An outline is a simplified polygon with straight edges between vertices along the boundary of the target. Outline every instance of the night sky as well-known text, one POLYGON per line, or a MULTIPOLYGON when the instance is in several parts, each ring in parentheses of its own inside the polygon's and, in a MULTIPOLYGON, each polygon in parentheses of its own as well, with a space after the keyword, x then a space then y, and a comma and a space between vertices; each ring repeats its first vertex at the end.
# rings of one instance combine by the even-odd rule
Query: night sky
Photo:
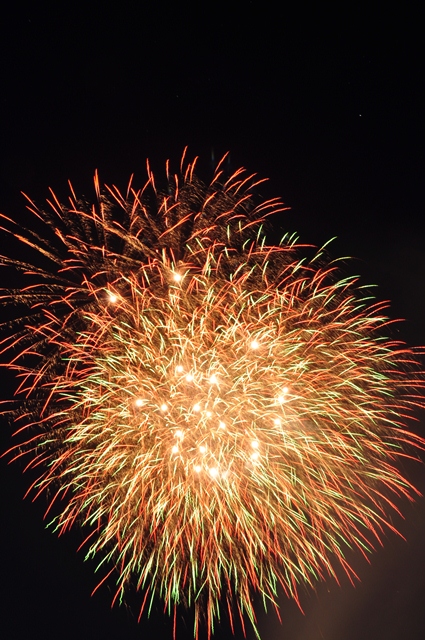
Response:
MULTIPOLYGON (((421 14, 402 2, 393 14, 342 2, 340 14, 300 8, 296 14, 282 7, 277 13, 268 2, 218 3, 165 3, 142 1, 113 3, 88 2, 82 11, 69 2, 23 2, 0 17, 0 212, 25 219, 24 190, 41 205, 50 187, 65 198, 70 178, 77 193, 93 197, 92 176, 97 168, 102 181, 124 187, 133 171, 139 184, 144 181, 146 157, 159 176, 168 157, 176 166, 186 144, 191 156, 200 155, 200 177, 211 178, 213 163, 230 150, 230 168, 244 167, 270 180, 259 190, 264 197, 281 196, 292 209, 280 217, 275 231, 297 231, 302 242, 320 245, 333 236, 332 256, 354 256, 344 269, 361 275, 364 284, 376 284, 378 299, 391 299, 391 316, 406 319, 395 328, 398 336, 413 345, 425 344, 424 108, 423 23, 421 14)), ((1 459, 1 529, 0 636, 6 640, 36 639, 49 640, 171 639, 172 627, 158 603, 150 619, 137 624, 136 598, 130 595, 126 606, 110 608, 113 582, 89 597, 98 581, 83 553, 76 551, 83 537, 78 530, 59 539, 43 526, 44 498, 35 503, 22 498, 29 483, 18 463, 9 466, 1 459)), ((282 626, 272 612, 267 616, 259 610, 259 628, 264 640, 361 640, 423 639, 425 632, 425 502, 420 498, 415 504, 403 503, 404 520, 393 520, 406 540, 389 533, 384 545, 367 562, 356 554, 347 554, 360 579, 353 587, 343 574, 340 586, 331 580, 301 594, 302 614, 295 603, 280 597, 282 626)), ((408 465, 408 477, 425 493, 425 467, 408 465)), ((10 447, 10 432, 5 422, 0 430, 2 451, 10 447)), ((11 396, 13 386, 10 378, 2 374, 1 397, 11 396)), ((191 625, 180 621, 178 640, 191 638, 191 625)), ((230 638, 226 624, 218 629, 215 638, 230 638)), ((425 436, 424 415, 414 430, 425 436)), ((0 286, 7 286, 0 271, 0 286)))

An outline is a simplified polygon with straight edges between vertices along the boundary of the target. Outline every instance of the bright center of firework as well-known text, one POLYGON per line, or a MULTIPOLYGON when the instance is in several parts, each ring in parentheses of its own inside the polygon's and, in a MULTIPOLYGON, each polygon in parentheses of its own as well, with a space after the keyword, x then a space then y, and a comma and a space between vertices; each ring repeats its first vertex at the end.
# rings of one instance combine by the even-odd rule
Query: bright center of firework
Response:
MULTIPOLYGON (((130 335, 122 336, 123 362, 127 362, 127 380, 134 380, 135 390, 143 389, 143 397, 137 395, 132 403, 139 411, 134 416, 142 451, 157 463, 162 460, 164 472, 186 478, 186 482, 202 477, 220 482, 239 482, 243 474, 255 474, 259 479, 270 473, 270 465, 276 464, 274 451, 282 436, 283 424, 288 435, 301 423, 296 413, 295 397, 286 383, 291 367, 281 367, 282 350, 277 343, 270 342, 259 350, 259 341, 250 337, 243 325, 236 333, 232 318, 218 330, 211 331, 204 319, 202 326, 197 323, 197 310, 181 327, 173 326, 173 349, 161 336, 159 327, 168 332, 167 323, 179 316, 181 300, 173 302, 173 317, 156 320, 158 326, 146 323, 136 342, 130 335)), ((118 381, 114 388, 119 390, 121 385, 118 381)), ((215 322, 212 309, 211 323, 215 322)), ((204 314, 206 305, 201 301, 204 314)))
MULTIPOLYGON (((300 422, 296 409, 295 397, 286 383, 291 368, 281 366, 282 351, 271 341, 260 350, 259 341, 247 335, 244 325, 236 332, 231 318, 217 330, 212 331, 204 319, 202 325, 197 324, 197 310, 189 321, 179 306, 183 301, 176 299, 173 304, 173 317, 156 318, 156 326, 147 321, 136 339, 119 324, 120 344, 124 347, 120 356, 126 372, 126 380, 134 381, 133 419, 143 455, 163 465, 164 473, 185 477, 187 482, 199 478, 212 479, 218 482, 239 482, 243 474, 255 474, 259 479, 270 472, 270 465, 275 464, 275 447, 282 437, 282 426, 289 435, 300 422), (181 314, 186 318, 181 327, 173 326, 173 349, 160 333, 171 331, 167 324, 181 314)), ((114 393, 121 394, 122 384, 119 377, 114 381, 115 356, 111 355, 111 368, 104 376, 110 380, 112 397, 114 393)), ((215 322, 213 309, 210 323, 215 322)), ((206 305, 201 299, 204 314, 206 305)))

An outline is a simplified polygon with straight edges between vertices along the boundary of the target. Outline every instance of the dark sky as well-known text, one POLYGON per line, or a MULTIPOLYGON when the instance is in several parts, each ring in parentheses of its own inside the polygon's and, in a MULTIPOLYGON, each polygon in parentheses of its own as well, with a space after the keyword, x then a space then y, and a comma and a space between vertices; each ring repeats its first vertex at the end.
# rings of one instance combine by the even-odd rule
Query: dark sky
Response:
MULTIPOLYGON (((265 196, 282 196, 292 210, 278 221, 282 229, 297 230, 303 241, 319 245, 334 236, 333 255, 355 256, 349 268, 362 276, 364 282, 378 284, 378 297, 392 300, 392 316, 407 319, 398 329, 400 337, 414 345, 425 344, 425 237, 423 197, 424 147, 423 21, 420 12, 403 2, 393 14, 342 2, 339 12, 302 8, 296 13, 258 1, 235 3, 162 3, 140 2, 94 3, 80 11, 70 2, 21 3, 0 17, 0 211, 11 216, 25 209, 21 189, 42 203, 50 186, 64 195, 68 177, 77 191, 91 195, 91 178, 97 167, 103 180, 124 186, 131 172, 144 179, 146 158, 150 157, 155 173, 161 172, 167 157, 177 162, 186 144, 190 154, 201 156, 201 168, 208 179, 213 159, 230 149, 232 169, 242 165, 271 180, 263 189, 265 196)), ((138 626, 127 608, 110 610, 108 586, 89 598, 97 582, 91 567, 76 550, 81 537, 78 532, 59 539, 45 530, 42 518, 45 503, 21 500, 28 483, 18 465, 8 466, 3 458, 0 463, 2 493, 0 635, 8 640, 145 639, 171 637, 171 627, 159 610, 138 626)), ((362 581, 353 587, 342 577, 341 586, 332 581, 302 595, 303 615, 294 603, 281 598, 282 627, 273 614, 260 616, 260 631, 266 640, 343 640, 419 639, 425 635, 425 511, 423 498, 413 505, 404 504, 405 520, 397 523, 406 540, 388 534, 384 548, 371 557, 371 565, 354 555, 352 562, 362 581)), ((409 473, 418 486, 425 491, 425 468, 413 467, 409 473)), ((8 447, 9 433, 1 429, 1 448, 8 447)), ((182 624, 179 640, 192 637, 182 624)), ((228 638, 224 626, 215 637, 228 638)), ((423 421, 416 429, 424 435, 423 421)))

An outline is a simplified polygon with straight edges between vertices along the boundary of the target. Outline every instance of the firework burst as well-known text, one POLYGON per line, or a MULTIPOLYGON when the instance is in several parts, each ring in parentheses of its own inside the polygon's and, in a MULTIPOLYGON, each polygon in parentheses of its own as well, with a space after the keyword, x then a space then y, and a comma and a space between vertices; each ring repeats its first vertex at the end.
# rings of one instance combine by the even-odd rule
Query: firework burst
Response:
POLYGON ((285 209, 279 199, 259 203, 253 194, 258 181, 240 169, 226 180, 219 165, 208 187, 194 176, 195 162, 186 164, 183 158, 179 175, 167 173, 166 190, 158 190, 149 167, 147 184, 138 191, 129 184, 126 194, 95 182, 97 201, 92 205, 77 199, 72 188, 68 206, 62 205, 53 193, 45 212, 30 202, 28 209, 47 225, 45 234, 22 229, 3 215, 4 229, 15 236, 34 257, 22 262, 2 256, 2 264, 22 271, 27 283, 18 290, 3 292, 3 301, 28 310, 14 320, 3 342, 3 350, 11 354, 8 366, 21 377, 16 415, 20 443, 11 449, 13 458, 28 457, 28 467, 39 470, 32 494, 48 494, 53 526, 60 534, 76 524, 87 528, 86 553, 117 574, 116 598, 120 601, 131 583, 143 593, 142 610, 159 596, 170 613, 180 604, 193 609, 196 636, 204 614, 209 635, 227 603, 231 625, 236 612, 256 625, 251 595, 261 593, 265 605, 277 605, 278 588, 297 599, 298 587, 334 573, 339 563, 350 576, 354 575, 343 555, 348 546, 367 553, 389 526, 394 496, 412 497, 414 489, 400 471, 397 459, 423 443, 404 426, 415 405, 424 405, 419 392, 423 384, 414 353, 402 343, 385 339, 385 304, 374 303, 351 278, 340 279, 336 263, 325 262, 322 250, 306 261, 294 236, 285 236, 278 246, 268 246, 263 225, 269 215, 285 209))

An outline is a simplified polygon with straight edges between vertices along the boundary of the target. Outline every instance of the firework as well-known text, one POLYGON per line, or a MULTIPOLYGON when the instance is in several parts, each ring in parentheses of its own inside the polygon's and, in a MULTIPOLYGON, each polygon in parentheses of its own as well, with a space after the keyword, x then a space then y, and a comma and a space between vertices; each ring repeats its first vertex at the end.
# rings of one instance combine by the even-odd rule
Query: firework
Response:
POLYGON ((28 458, 28 467, 38 471, 32 494, 47 494, 52 527, 60 533, 78 524, 87 530, 87 556, 97 558, 105 577, 116 571, 116 598, 121 601, 131 584, 143 594, 141 611, 159 597, 170 614, 180 605, 193 609, 197 637, 202 617, 210 634, 222 609, 227 607, 232 628, 235 614, 257 626, 251 598, 256 592, 277 609, 278 589, 296 599, 299 586, 336 573, 339 563, 351 578, 354 574, 343 555, 349 546, 367 554, 391 524, 389 514, 398 495, 412 497, 415 491, 399 469, 398 459, 423 444, 404 424, 420 400, 422 378, 412 349, 386 338, 385 305, 370 300, 354 278, 340 278, 337 263, 326 262, 322 249, 308 258, 295 236, 285 235, 278 246, 268 246, 265 233, 267 216, 285 209, 279 199, 258 202, 255 196, 256 178, 241 169, 226 179, 219 165, 208 187, 194 175, 195 162, 186 164, 183 158, 179 175, 171 175, 167 164, 165 189, 158 189, 148 164, 148 182, 138 191, 129 183, 126 194, 95 181, 97 199, 93 205, 76 198, 73 188, 66 207, 53 194, 44 212, 30 201, 28 209, 47 225, 44 233, 22 229, 3 215, 4 228, 26 246, 28 261, 2 258, 2 264, 21 271, 26 283, 17 290, 3 292, 3 301, 18 306, 13 328, 3 340, 3 349, 10 354, 9 365, 20 377, 15 417, 20 442, 11 449, 12 458, 28 458))

